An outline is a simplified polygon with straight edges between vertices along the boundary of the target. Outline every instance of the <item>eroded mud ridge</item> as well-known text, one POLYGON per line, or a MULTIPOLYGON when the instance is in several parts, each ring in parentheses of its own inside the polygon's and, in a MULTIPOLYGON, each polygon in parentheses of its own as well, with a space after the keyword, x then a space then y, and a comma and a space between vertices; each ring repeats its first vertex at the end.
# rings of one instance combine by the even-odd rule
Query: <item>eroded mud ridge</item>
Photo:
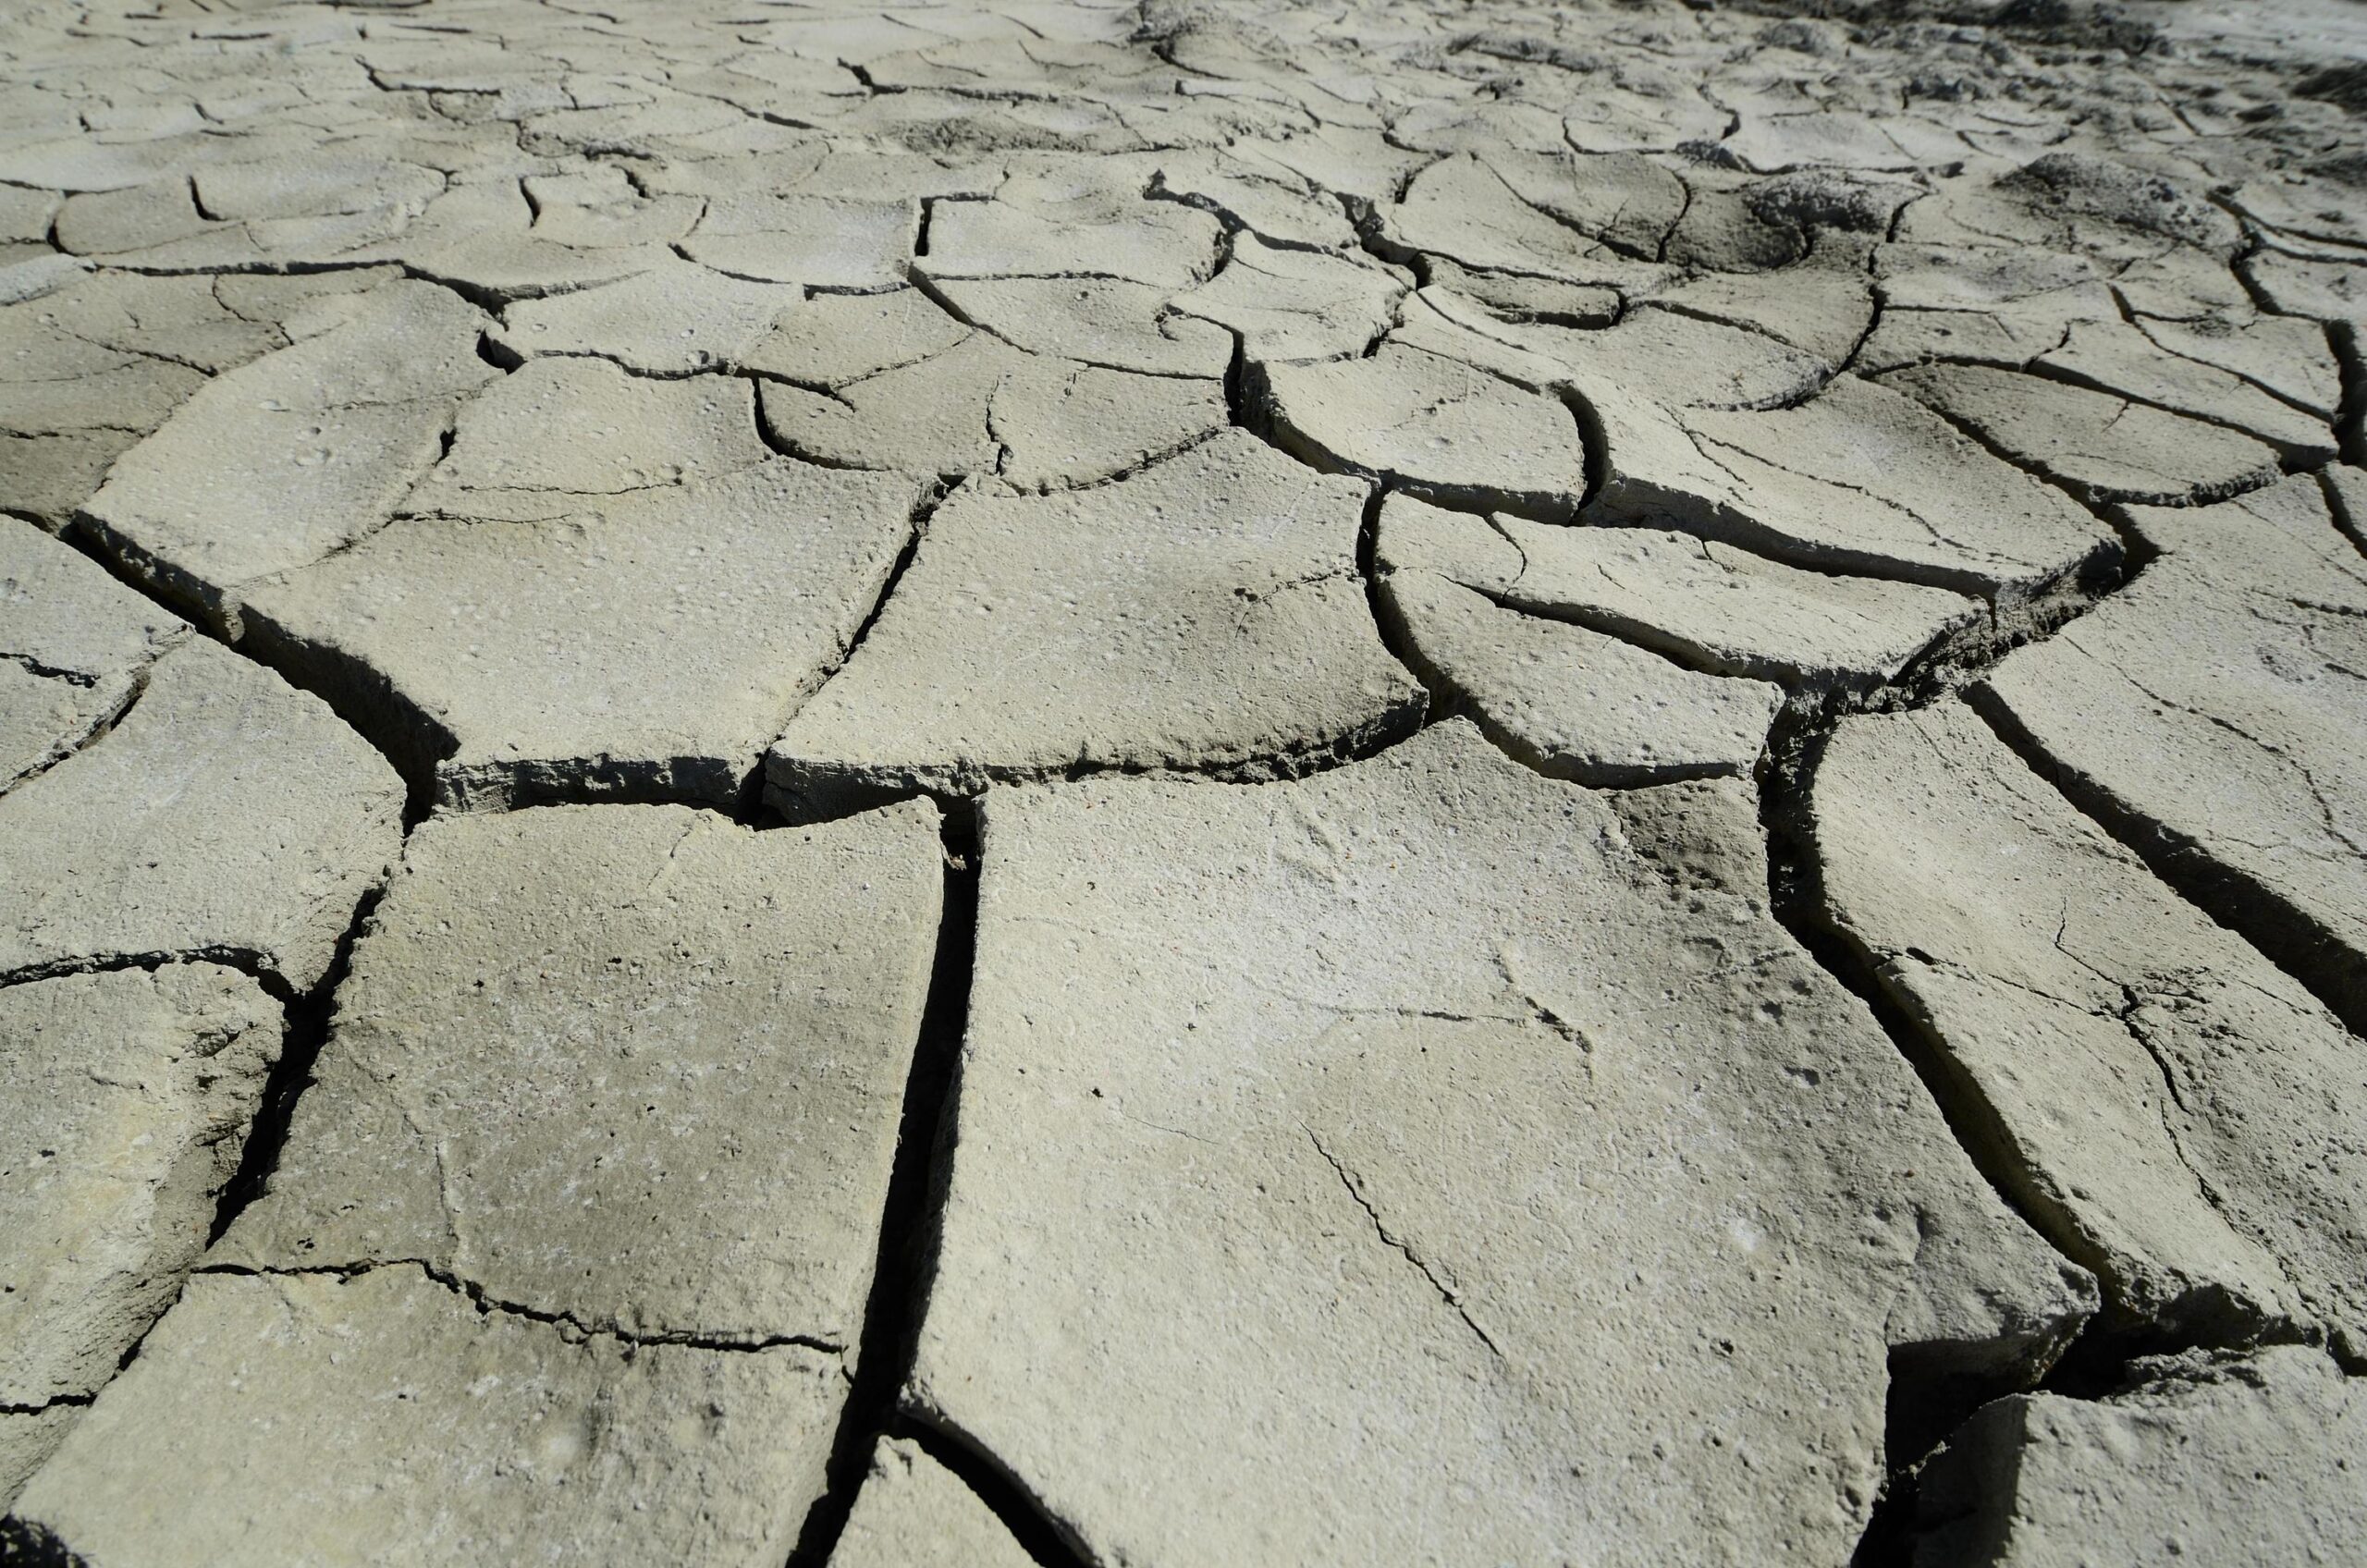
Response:
POLYGON ((2323 6, 1600 4, 725 0, 18 0, 0 30, 0 1559, 91 1564, 963 1565, 2334 1563, 2367 1541, 2367 13, 2323 6))

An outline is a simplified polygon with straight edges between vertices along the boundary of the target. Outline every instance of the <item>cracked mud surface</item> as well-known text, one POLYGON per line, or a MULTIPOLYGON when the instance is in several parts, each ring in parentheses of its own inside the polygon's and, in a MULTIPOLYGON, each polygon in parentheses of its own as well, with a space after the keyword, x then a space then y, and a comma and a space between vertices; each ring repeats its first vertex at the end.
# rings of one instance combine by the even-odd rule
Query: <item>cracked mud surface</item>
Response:
POLYGON ((0 1562, 90 1564, 1436 1564, 2347 1562, 2367 1525, 2367 19, 2346 3, 1591 0, 1588 4, 599 4, 593 0, 24 0, 0 20, 0 1562))

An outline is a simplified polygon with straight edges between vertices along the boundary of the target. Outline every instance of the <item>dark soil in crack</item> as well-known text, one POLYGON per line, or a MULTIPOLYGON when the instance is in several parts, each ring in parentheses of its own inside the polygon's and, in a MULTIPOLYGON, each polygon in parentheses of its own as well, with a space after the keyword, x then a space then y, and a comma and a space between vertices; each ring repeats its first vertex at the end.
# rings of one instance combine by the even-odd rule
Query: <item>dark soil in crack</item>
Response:
POLYGON ((218 1197, 208 1243, 220 1240, 239 1215, 264 1192, 283 1151, 297 1101, 309 1082, 334 1018, 337 992, 349 973, 353 947, 369 925, 386 889, 382 883, 363 895, 348 927, 337 942, 331 965, 316 987, 285 1003, 282 1050, 271 1072, 235 1172, 218 1197))
POLYGON ((877 1439, 895 1426, 897 1397, 909 1374, 932 1279, 951 1125, 949 1115, 968 1010, 975 953, 979 877, 976 822, 973 810, 958 804, 949 810, 943 831, 946 886, 935 962, 901 1113, 872 1283, 854 1365, 828 1467, 827 1490, 809 1510, 790 1559, 790 1568, 817 1568, 828 1561, 849 1518, 877 1439))

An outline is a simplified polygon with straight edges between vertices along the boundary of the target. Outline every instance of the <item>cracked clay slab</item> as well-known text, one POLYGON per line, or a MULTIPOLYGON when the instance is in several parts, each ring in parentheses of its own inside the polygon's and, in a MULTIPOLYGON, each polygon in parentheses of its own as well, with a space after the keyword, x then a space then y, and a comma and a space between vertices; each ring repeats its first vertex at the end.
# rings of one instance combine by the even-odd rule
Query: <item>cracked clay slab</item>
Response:
POLYGON ((1403 276, 1361 258, 1269 246, 1250 234, 1237 239, 1229 263, 1207 284, 1171 299, 1175 311, 1212 322, 1239 334, 1246 356, 1262 362, 1330 359, 1359 353, 1389 329, 1394 306, 1410 286, 1403 276))
POLYGON ((220 957, 251 964, 300 991, 320 981, 360 900, 395 857, 401 835, 402 783, 392 768, 319 700, 208 639, 191 638, 153 661, 141 696, 106 734, 0 798, 0 974, 160 956, 220 957))
POLYGON ((1214 272, 1221 227, 1210 214, 1171 202, 1087 199, 1039 202, 999 198, 988 202, 940 200, 934 204, 926 267, 932 276, 942 279, 1034 276, 1110 277, 1175 290, 1192 288, 1214 272))
POLYGON ((2030 471, 2061 484, 2091 505, 2115 502, 2179 505, 2215 500, 2273 483, 2280 477, 2276 452, 2245 435, 2114 396, 1987 366, 1949 364, 1897 373, 1886 384, 1907 392, 2030 471))
POLYGON ((2254 1355, 2269 1341, 2367 1374, 2367 6, 2340 0, 1492 0, 1296 6, 1233 1, 0 0, 0 1559, 117 1568, 874 1568, 939 1561, 1105 1568, 1898 1568, 1923 1536, 1924 1568, 2345 1556, 2351 1416, 2254 1355), (2042 1386, 2031 1420, 1941 1481, 1932 1447, 1973 1413, 2042 1386), (2292 1437, 2213 1445, 2280 1400, 2292 1437))
POLYGON ((2166 1562, 2336 1562, 2346 1543, 2367 1538, 2367 1492, 2358 1482, 2367 1464, 2367 1387, 2313 1349, 2271 1345, 2247 1354, 2204 1353, 2138 1360, 2132 1385, 2095 1402, 2046 1393, 2010 1396, 1982 1409, 1932 1459, 1920 1486, 1915 1568, 2148 1568, 2166 1562))
POLYGON ((1593 785, 1625 787, 1685 778, 1749 776, 1784 698, 1782 689, 1768 681, 1703 672, 1584 625, 1527 613, 1431 570, 1393 570, 1381 580, 1384 607, 1429 683, 1459 695, 1491 739, 1540 772, 1593 785))
POLYGON ((1511 608, 1612 631, 1708 673, 1775 681, 1790 689, 1811 692, 1869 687, 1895 679, 1922 652, 1983 618, 1981 602, 1943 589, 1805 570, 1695 535, 1646 528, 1551 526, 1508 516, 1484 520, 1393 495, 1384 505, 1377 550, 1383 568, 1434 570, 1511 608))
POLYGON ((84 525, 139 574, 235 636, 241 590, 250 582, 309 564, 383 526, 416 480, 435 465, 460 399, 498 374, 474 352, 486 317, 442 288, 399 280, 365 296, 340 325, 228 373, 203 386, 152 435, 118 460, 83 514, 84 525))
POLYGON ((1489 164, 1466 155, 1434 162, 1408 182, 1402 201, 1383 209, 1386 232, 1393 245, 1409 251, 1439 253, 1469 267, 1551 276, 1579 283, 1622 284, 1643 280, 1654 271, 1524 200, 1489 164))
POLYGON ((415 832, 394 886, 356 949, 337 1019, 264 1194, 243 1211, 175 1305, 18 1501, 24 1524, 90 1564, 219 1562, 239 1557, 264 1531, 289 1559, 405 1563, 551 1560, 622 1567, 663 1558, 778 1568, 825 1478, 865 1306, 942 898, 941 850, 933 809, 909 803, 818 827, 760 833, 684 807, 570 807, 434 820, 415 832))
POLYGON ((0 1094, 11 1109, 0 1130, 0 1231, 9 1241, 0 1263, 0 1406, 21 1410, 96 1393, 172 1298, 208 1239, 219 1194, 234 1171, 281 1042, 280 1007, 251 980, 226 967, 199 963, 69 975, 0 988, 0 1094))
POLYGON ((199 1273, 121 1375, 17 1498, 15 1514, 35 1536, 93 1568, 200 1568, 249 1558, 265 1539, 276 1559, 426 1568, 457 1561, 558 1562, 611 1568, 677 1559, 739 1568, 775 1568, 786 1559, 808 1500, 819 1492, 843 1381, 834 1358, 798 1344, 754 1350, 624 1342, 478 1306, 410 1265, 354 1276, 199 1273))
POLYGON ((856 654, 797 715, 767 758, 767 799, 794 818, 901 791, 974 793, 990 778, 1055 775, 1068 768, 1223 769, 1271 773, 1404 732, 1418 719, 1422 692, 1381 646, 1354 563, 1364 487, 1354 480, 1316 474, 1244 434, 1229 431, 1115 484, 1043 496, 1000 494, 974 481, 931 515, 915 557, 856 654))
POLYGON ((902 199, 873 200, 764 192, 721 198, 712 204, 693 233, 681 241, 681 251, 690 259, 731 276, 756 281, 824 287, 840 290, 875 290, 901 285, 917 216, 915 203, 902 199))
POLYGON ((2174 893, 2019 760, 1969 709, 1953 700, 1921 711, 1845 719, 1814 772, 1809 821, 1827 921, 1865 960, 1912 1022, 1986 1165, 2063 1250, 2100 1274, 2114 1320, 2225 1344, 2263 1335, 2328 1337, 2367 1353, 2367 1060, 2342 1025, 2293 980, 2174 893))
POLYGON ((584 796, 736 802, 763 751, 840 659, 888 580, 921 486, 904 475, 833 472, 780 457, 722 476, 610 499, 598 508, 541 521, 403 520, 355 548, 254 594, 250 614, 256 645, 372 720, 409 775, 439 802, 468 809, 584 796))
POLYGON ((2092 1288, 2006 1211, 1959 1151, 1919 1083, 1870 1017, 1765 914, 1760 832, 1745 796, 1715 784, 1607 796, 1538 777, 1452 719, 1374 758, 1297 781, 1254 785, 1131 778, 993 790, 986 801, 977 959, 940 1251, 905 1407, 992 1456, 1088 1558, 1157 1566, 1303 1561, 1663 1562, 1674 1555, 1843 1561, 1863 1526, 1881 1472, 1883 1393, 1893 1346, 1956 1355, 2010 1381, 2031 1377, 2085 1317, 2092 1288))
POLYGON ((406 512, 466 518, 534 520, 600 506, 609 498, 675 486, 754 466, 771 455, 757 433, 754 387, 741 378, 710 374, 667 380, 636 375, 603 358, 535 358, 485 389, 460 411, 450 449, 402 503, 406 512))
POLYGON ((972 328, 950 315, 919 288, 901 288, 875 294, 817 295, 779 321, 744 353, 742 362, 751 371, 811 388, 834 390, 888 371, 935 358, 972 336, 972 328))
POLYGON ((1844 374, 1797 408, 1766 410, 1667 409, 1619 385, 1580 375, 1575 385, 1601 418, 1613 470, 1603 477, 1600 504, 1608 520, 1678 526, 1810 568, 1851 571, 2005 599, 2030 596, 2116 551, 2110 530, 2072 500, 1983 450, 1900 393, 1844 374))
POLYGON ((1279 444, 1318 468, 1384 478, 1429 500, 1562 521, 1574 517, 1587 486, 1586 458, 1576 420, 1559 402, 1451 359, 1392 345, 1368 357, 1308 363, 1281 362, 1256 366, 1256 396, 1279 444))
POLYGON ((2316 477, 2303 474, 2250 496, 2202 509, 2132 509, 2132 525, 2165 554, 2128 586, 2052 638, 2012 654, 1972 690, 1974 700, 2025 749, 2046 759, 2074 800, 2150 859, 2159 873, 2312 986, 2355 1030, 2367 1025, 2367 563, 2335 524, 2316 477))
POLYGON ((103 568, 20 518, 0 518, 0 792, 70 754, 124 711, 136 697, 149 663, 190 634, 187 623, 112 579, 103 568))
POLYGON ((923 475, 994 474, 1021 488, 1064 489, 1121 478, 1210 435, 1227 423, 1222 385, 1217 375, 1150 374, 1024 350, 987 332, 975 332, 940 354, 819 392, 767 380, 761 388, 765 430, 779 447, 831 467, 897 470, 923 475))
POLYGON ((963 317, 1024 350, 1143 374, 1221 378, 1232 358, 1232 337, 1220 325, 1185 316, 1163 318, 1165 292, 1152 287, 1113 278, 1052 278, 948 280, 939 292, 963 317))
POLYGON ((802 290, 788 285, 745 280, 677 260, 618 283, 509 305, 495 340, 520 358, 583 354, 611 359, 631 372, 675 376, 734 366, 801 303, 802 290))
POLYGON ((496 1302, 599 1331, 736 1346, 796 1341, 850 1356, 859 1330, 942 897, 935 809, 910 802, 819 827, 757 832, 682 806, 570 806, 436 820, 418 829, 340 990, 340 1012, 266 1189, 225 1235, 213 1261, 258 1269, 359 1268, 412 1259, 496 1302))
MULTIPOLYGON (((1441 364, 1483 368, 1515 386, 1557 393, 1589 430, 1597 488, 1587 508, 1588 521, 1680 528, 1812 570, 1869 575, 2007 600, 2025 598, 2115 556, 2117 544, 2106 526, 2068 496, 1994 457, 1904 394, 1850 374, 1829 375, 1815 360, 1761 335, 1660 311, 1638 311, 1600 333, 1502 320, 1445 290, 1423 289, 1392 338, 1441 364)), ((1552 522, 1564 517, 1442 493, 1429 496, 1476 510, 1517 510, 1552 522)), ((1354 366, 1314 367, 1345 377, 1354 366)))

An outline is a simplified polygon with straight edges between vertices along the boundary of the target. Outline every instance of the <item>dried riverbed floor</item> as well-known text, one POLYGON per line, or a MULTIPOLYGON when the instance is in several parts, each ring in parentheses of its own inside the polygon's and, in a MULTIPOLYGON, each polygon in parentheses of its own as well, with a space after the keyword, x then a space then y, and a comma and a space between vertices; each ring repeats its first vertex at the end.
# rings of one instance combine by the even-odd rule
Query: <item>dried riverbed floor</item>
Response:
POLYGON ((0 24, 0 1561, 91 1564, 1008 1565, 2359 1562, 2367 1518, 2367 14, 2338 8, 1956 4, 1472 3, 16 0, 0 24))

